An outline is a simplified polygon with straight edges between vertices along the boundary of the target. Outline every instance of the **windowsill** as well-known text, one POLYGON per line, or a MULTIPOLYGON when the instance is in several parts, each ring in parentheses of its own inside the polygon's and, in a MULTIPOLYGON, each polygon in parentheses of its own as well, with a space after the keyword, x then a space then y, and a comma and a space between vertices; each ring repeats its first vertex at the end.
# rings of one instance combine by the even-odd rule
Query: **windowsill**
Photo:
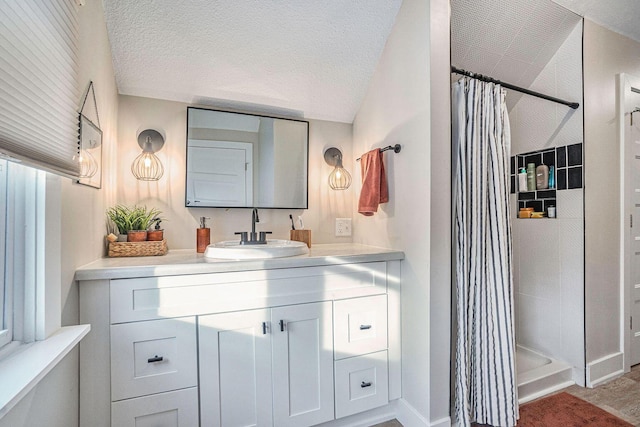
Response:
POLYGON ((23 349, 18 349, 15 353, 0 361, 0 381, 2 385, 0 389, 0 419, 6 414, 30 391, 71 351, 90 330, 90 325, 75 325, 62 328, 45 340, 29 344, 23 349))

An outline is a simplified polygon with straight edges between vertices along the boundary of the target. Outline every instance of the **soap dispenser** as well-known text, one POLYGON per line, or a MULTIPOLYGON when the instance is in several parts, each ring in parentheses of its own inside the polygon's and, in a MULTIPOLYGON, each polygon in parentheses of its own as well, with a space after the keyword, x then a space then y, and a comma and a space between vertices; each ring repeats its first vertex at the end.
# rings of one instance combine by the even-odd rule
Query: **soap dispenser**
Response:
POLYGON ((204 253, 207 247, 210 243, 210 229, 206 225, 206 220, 211 218, 205 217, 200 217, 200 228, 196 229, 197 247, 197 253, 204 253))

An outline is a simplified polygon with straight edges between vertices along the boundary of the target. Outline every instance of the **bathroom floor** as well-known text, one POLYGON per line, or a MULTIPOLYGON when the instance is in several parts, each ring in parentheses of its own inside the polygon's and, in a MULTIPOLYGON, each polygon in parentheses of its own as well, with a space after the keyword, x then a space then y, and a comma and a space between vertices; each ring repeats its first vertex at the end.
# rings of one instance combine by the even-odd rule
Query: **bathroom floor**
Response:
MULTIPOLYGON (((591 403, 628 422, 636 426, 640 426, 640 365, 635 365, 628 374, 599 386, 593 389, 585 388, 575 385, 562 390, 559 392, 567 392, 575 396, 591 403)), ((403 427, 397 420, 392 420, 387 422, 376 425, 372 427, 403 427)))
POLYGON ((633 366, 631 371, 623 376, 592 389, 580 387, 575 385, 563 390, 575 396, 591 403, 628 422, 636 426, 640 426, 640 365, 633 366))
POLYGON ((401 423, 394 419, 395 420, 391 420, 371 427, 403 427, 401 423))

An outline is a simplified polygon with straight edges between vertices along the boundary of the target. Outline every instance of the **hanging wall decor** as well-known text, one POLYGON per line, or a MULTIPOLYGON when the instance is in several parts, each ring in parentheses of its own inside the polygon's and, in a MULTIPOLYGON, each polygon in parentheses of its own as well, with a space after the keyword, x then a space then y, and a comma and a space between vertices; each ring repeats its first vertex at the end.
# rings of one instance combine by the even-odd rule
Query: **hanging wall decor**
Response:
POLYGON ((93 187, 98 189, 101 188, 102 174, 102 134, 93 84, 91 81, 85 95, 79 114, 79 130, 78 151, 75 159, 79 167, 79 177, 77 183, 93 187), (97 125, 93 122, 83 113, 89 93, 91 91, 95 110, 95 114, 97 125))

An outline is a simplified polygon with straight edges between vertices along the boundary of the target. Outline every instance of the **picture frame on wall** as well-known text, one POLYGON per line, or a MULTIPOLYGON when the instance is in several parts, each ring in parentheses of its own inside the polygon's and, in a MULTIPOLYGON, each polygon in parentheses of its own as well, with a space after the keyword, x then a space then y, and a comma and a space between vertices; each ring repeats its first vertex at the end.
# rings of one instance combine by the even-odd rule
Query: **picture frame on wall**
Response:
POLYGON ((102 180, 102 140, 103 134, 100 128, 80 112, 79 117, 79 144, 78 161, 80 168, 80 175, 77 183, 100 189, 102 180))

